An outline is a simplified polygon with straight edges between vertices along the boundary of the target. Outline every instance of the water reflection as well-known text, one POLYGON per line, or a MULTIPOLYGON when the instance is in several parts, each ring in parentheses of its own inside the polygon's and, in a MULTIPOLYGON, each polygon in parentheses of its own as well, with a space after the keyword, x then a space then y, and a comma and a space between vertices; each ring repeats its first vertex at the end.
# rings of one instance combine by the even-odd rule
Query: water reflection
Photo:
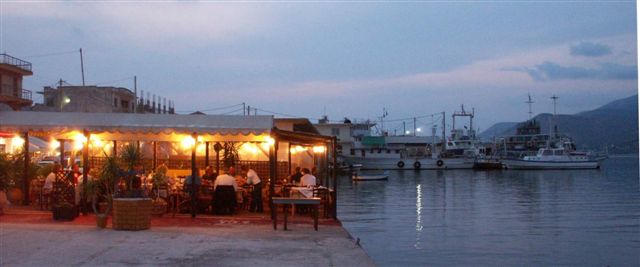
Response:
POLYGON ((437 171, 408 171, 392 172, 389 181, 352 184, 350 179, 339 179, 338 214, 344 225, 354 236, 361 238, 361 243, 379 265, 582 265, 638 265, 639 261, 636 255, 640 252, 640 195, 638 191, 638 162, 635 158, 628 160, 611 160, 600 170, 568 171, 483 171, 461 170, 437 171), (618 255, 614 259, 602 255, 618 255))
POLYGON ((421 233, 423 228, 422 221, 422 197, 421 186, 419 183, 416 187, 416 241, 414 245, 415 249, 420 249, 420 245, 421 233))

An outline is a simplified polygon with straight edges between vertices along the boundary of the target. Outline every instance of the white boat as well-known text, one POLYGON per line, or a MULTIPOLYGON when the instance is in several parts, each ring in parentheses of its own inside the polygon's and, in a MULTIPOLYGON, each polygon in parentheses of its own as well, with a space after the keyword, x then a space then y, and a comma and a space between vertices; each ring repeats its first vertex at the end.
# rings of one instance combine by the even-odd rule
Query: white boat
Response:
POLYGON ((355 181, 371 181, 388 180, 389 175, 388 174, 386 171, 385 173, 377 175, 372 175, 366 174, 364 175, 356 173, 353 174, 352 179, 355 181))
POLYGON ((526 156, 521 159, 506 159, 502 161, 507 169, 596 169, 600 167, 600 162, 607 157, 594 157, 585 152, 571 152, 563 147, 563 148, 541 148, 535 156, 526 156))

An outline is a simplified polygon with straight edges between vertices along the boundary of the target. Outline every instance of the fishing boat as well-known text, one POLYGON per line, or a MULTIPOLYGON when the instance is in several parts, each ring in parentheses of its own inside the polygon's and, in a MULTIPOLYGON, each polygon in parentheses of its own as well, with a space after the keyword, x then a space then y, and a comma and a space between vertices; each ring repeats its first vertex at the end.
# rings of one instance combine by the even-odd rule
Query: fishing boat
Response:
POLYGON ((575 145, 569 141, 564 141, 563 146, 556 148, 540 148, 535 156, 525 156, 520 159, 506 159, 502 161, 507 169, 596 169, 600 167, 600 163, 607 157, 599 157, 586 152, 581 152, 575 151, 575 145))
POLYGON ((376 175, 374 174, 360 174, 356 172, 356 173, 353 174, 352 179, 352 180, 357 181, 373 181, 388 180, 389 174, 388 176, 388 172, 383 172, 385 173, 376 175))

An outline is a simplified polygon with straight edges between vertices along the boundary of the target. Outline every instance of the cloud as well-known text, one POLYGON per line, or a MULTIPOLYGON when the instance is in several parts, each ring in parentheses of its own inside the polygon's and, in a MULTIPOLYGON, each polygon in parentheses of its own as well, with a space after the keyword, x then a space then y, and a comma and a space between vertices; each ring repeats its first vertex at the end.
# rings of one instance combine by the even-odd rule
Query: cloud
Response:
POLYGON ((589 42, 582 42, 577 45, 571 46, 570 51, 571 51, 571 55, 575 56, 598 57, 610 54, 612 53, 612 49, 607 45, 589 42))
POLYGON ((126 44, 159 50, 172 50, 230 43, 243 38, 261 35, 269 26, 275 17, 269 8, 245 4, 230 4, 206 2, 136 2, 114 3, 105 2, 85 3, 50 2, 36 3, 14 3, 3 4, 2 16, 16 20, 25 20, 30 19, 40 21, 42 25, 48 25, 47 29, 53 29, 73 35, 86 35, 118 45, 126 44))
POLYGON ((633 80, 637 79, 637 65, 624 65, 612 63, 604 63, 596 68, 589 68, 573 66, 564 66, 551 62, 547 61, 532 68, 507 68, 504 70, 519 71, 525 72, 536 81, 574 80, 584 79, 607 80, 633 80))

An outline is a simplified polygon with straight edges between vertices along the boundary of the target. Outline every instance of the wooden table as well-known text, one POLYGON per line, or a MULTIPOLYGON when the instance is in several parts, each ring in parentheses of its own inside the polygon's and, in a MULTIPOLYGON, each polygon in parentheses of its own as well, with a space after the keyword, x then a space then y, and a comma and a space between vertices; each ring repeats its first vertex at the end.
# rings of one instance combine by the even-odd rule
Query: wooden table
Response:
MULTIPOLYGON (((289 205, 302 204, 313 205, 313 210, 314 228, 317 232, 318 228, 318 207, 321 202, 321 198, 302 198, 280 197, 272 197, 273 203, 277 211, 277 205, 280 204, 286 205, 284 207, 284 230, 287 230, 287 219, 288 207, 289 205)), ((277 230, 277 212, 275 212, 275 216, 273 222, 273 226, 274 230, 277 230)))

